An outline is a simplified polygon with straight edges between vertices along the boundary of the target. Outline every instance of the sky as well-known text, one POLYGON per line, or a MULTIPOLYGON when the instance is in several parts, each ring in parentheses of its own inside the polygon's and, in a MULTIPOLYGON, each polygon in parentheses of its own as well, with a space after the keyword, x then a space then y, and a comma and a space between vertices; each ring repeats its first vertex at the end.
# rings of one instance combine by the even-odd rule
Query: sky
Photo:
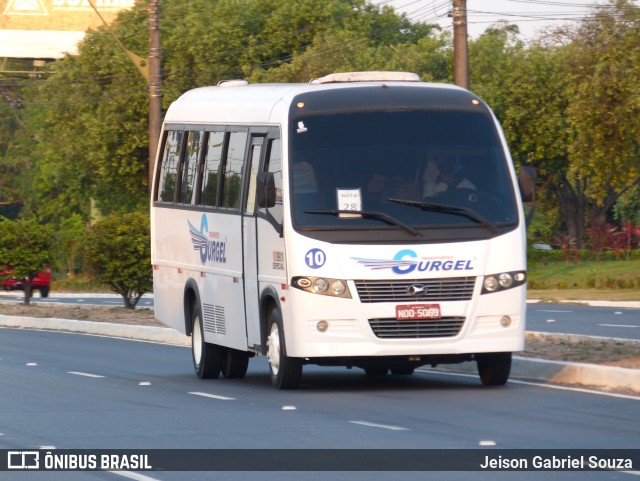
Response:
MULTIPOLYGON (((523 39, 533 39, 544 27, 572 24, 590 14, 592 5, 607 3, 606 0, 535 0, 467 0, 468 33, 471 38, 476 38, 488 27, 500 20, 505 20, 518 26, 523 39)), ((373 4, 382 5, 392 5, 398 12, 405 13, 413 22, 436 23, 450 30, 453 26, 448 14, 452 7, 452 0, 370 0, 373 4)), ((640 6, 640 0, 633 1, 640 6)))

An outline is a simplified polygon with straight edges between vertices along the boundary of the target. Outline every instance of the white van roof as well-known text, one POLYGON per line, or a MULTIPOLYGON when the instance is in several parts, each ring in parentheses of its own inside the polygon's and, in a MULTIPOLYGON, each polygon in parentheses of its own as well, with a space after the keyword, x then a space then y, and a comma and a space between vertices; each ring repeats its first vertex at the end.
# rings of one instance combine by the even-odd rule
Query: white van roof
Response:
POLYGON ((288 109, 293 98, 299 94, 326 90, 358 88, 368 86, 413 86, 438 90, 464 90, 452 85, 421 82, 417 74, 405 72, 351 72, 331 74, 305 83, 292 83, 250 84, 243 80, 222 81, 218 85, 196 88, 186 92, 170 105, 165 117, 165 123, 189 123, 193 124, 214 122, 243 124, 272 123, 275 114, 283 112, 279 109, 288 109))

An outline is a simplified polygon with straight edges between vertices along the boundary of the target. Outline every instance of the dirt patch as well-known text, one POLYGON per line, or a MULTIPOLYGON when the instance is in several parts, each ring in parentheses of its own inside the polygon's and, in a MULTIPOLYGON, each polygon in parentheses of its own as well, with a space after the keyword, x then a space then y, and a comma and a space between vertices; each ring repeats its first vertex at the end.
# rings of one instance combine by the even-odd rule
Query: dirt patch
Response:
MULTIPOLYGON (((589 340, 581 338, 577 341, 553 336, 527 335, 524 353, 518 353, 519 356, 550 360, 599 364, 629 368, 640 369, 640 343, 634 342, 625 342, 614 340, 589 340)), ((0 301, 0 315, 33 317, 38 318, 57 318, 151 326, 164 326, 155 320, 153 310, 144 308, 130 310, 123 307, 77 306, 69 306, 58 304, 36 304, 26 305, 14 302, 0 301)))
POLYGON ((640 369, 640 343, 631 341, 623 341, 607 339, 587 339, 578 337, 577 340, 571 340, 567 337, 527 335, 524 352, 519 354, 524 357, 558 361, 586 363, 640 369))
POLYGON ((70 306, 58 304, 49 304, 35 303, 28 305, 20 303, 4 301, 0 303, 0 315, 32 317, 35 318, 54 318, 78 320, 84 320, 96 322, 107 322, 136 325, 155 326, 164 326, 154 319, 154 310, 145 308, 135 309, 127 309, 123 307, 82 306, 74 305, 70 306))

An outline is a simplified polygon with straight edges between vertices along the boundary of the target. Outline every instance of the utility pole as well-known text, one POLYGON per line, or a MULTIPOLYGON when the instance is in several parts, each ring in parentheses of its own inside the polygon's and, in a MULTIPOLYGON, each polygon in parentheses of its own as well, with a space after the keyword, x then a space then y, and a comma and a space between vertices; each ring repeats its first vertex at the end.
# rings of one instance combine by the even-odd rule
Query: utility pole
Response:
POLYGON ((451 15, 453 18, 454 40, 454 83, 459 86, 468 89, 469 85, 468 56, 467 19, 467 11, 466 6, 467 0, 453 0, 453 10, 451 15))
POLYGON ((155 162, 162 122, 161 101, 162 97, 161 90, 161 61, 160 38, 159 9, 159 0, 149 0, 149 68, 150 72, 149 87, 149 158, 148 167, 149 190, 151 192, 155 162))

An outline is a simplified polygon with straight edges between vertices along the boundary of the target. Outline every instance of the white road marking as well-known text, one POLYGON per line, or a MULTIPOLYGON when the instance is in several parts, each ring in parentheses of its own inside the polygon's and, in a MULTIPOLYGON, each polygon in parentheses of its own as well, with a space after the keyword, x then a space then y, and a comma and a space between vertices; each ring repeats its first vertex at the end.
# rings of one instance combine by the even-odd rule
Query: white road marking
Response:
POLYGON ((411 429, 403 427, 397 426, 389 425, 373 423, 372 422, 364 421, 352 420, 354 421, 348 421, 351 423, 365 426, 378 428, 396 431, 404 431, 409 430, 411 429))
POLYGON ((117 471, 107 471, 116 475, 131 479, 138 481, 159 481, 158 478, 154 478, 141 474, 135 472, 117 471))
POLYGON ((37 366, 39 365, 35 362, 30 362, 25 365, 31 367, 35 366, 37 366))
POLYGON ((567 310, 538 310, 538 312, 542 312, 557 313, 571 313, 575 311, 567 310))
POLYGON ((290 405, 286 405, 281 407, 281 410, 286 411, 292 411, 298 409, 294 406, 290 405))
POLYGON ((210 398, 221 400, 235 400, 235 398, 212 394, 200 392, 189 392, 189 394, 210 398))
POLYGON ((496 446, 497 443, 495 441, 491 440, 482 440, 480 441, 479 442, 479 446, 496 446))
POLYGON ((632 328, 636 328, 640 327, 640 326, 632 325, 614 324, 598 324, 598 326, 607 327, 617 327, 632 328))
POLYGON ((76 375, 85 377, 96 378, 103 378, 106 376, 82 372, 70 371, 69 370, 68 374, 76 375))
POLYGON ((151 382, 143 381, 144 382, 139 382, 138 386, 150 386, 151 384, 151 382))

